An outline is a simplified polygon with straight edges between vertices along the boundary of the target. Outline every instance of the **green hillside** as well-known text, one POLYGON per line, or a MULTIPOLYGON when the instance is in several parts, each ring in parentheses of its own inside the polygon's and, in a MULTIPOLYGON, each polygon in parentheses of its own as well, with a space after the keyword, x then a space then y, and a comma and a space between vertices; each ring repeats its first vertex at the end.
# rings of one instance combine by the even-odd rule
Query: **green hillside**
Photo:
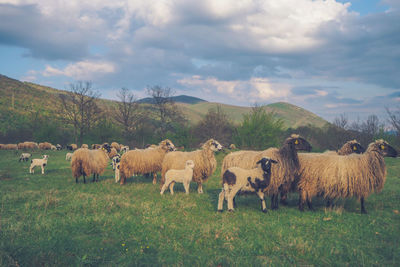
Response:
MULTIPOLYGON (((0 119, 0 129, 4 129, 5 125, 11 121, 5 116, 25 116, 37 111, 47 114, 53 114, 56 116, 59 109, 60 101, 58 95, 65 94, 65 90, 60 90, 49 87, 27 82, 22 82, 0 74, 0 112, 4 115, 0 119)), ((265 109, 270 112, 274 112, 276 116, 282 119, 285 126, 295 128, 310 124, 316 127, 322 127, 328 122, 320 117, 300 107, 288 103, 281 102, 267 105, 266 104, 265 109)), ((243 114, 247 113, 251 111, 251 107, 245 107, 207 102, 199 102, 192 104, 177 102, 179 107, 186 116, 191 124, 197 123, 207 112, 211 108, 221 107, 223 111, 227 113, 230 119, 237 124, 241 121, 243 114)), ((109 110, 117 102, 104 99, 99 99, 98 104, 104 109, 109 110)))

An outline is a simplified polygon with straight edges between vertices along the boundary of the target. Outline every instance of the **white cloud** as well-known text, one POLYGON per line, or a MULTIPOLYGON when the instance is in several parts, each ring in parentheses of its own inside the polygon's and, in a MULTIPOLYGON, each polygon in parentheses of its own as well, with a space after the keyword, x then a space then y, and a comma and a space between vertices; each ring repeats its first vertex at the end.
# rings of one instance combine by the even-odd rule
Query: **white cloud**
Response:
POLYGON ((46 77, 53 76, 67 76, 73 78, 77 80, 90 80, 94 78, 98 75, 108 74, 115 72, 116 68, 113 63, 108 62, 90 61, 82 61, 76 63, 67 65, 64 69, 58 69, 48 65, 46 67, 42 74, 46 77))

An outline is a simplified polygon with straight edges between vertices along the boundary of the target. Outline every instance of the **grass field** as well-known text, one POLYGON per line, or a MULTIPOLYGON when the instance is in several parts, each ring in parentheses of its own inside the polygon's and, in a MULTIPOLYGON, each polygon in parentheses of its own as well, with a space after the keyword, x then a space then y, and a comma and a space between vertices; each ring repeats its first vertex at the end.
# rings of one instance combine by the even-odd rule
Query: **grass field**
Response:
MULTIPOLYGON (((175 195, 171 196, 168 191, 161 197, 159 193, 159 185, 153 185, 150 178, 130 178, 124 187, 114 183, 112 169, 108 168, 99 182, 83 184, 81 178, 79 184, 75 184, 69 165, 65 158, 65 151, 47 152, 50 156, 45 175, 41 175, 38 168, 33 176, 28 173, 29 163, 19 163, 17 154, 12 151, 0 151, 0 266, 99 266, 165 265, 180 266, 255 266, 272 265, 276 266, 299 265, 324 266, 328 265, 341 266, 400 266, 400 159, 386 159, 389 172, 383 193, 371 195, 366 202, 367 215, 361 215, 359 204, 354 198, 343 202, 345 207, 326 210, 322 201, 314 200, 315 212, 299 212, 297 208, 297 195, 293 194, 290 199, 290 205, 265 214, 260 211, 260 203, 256 196, 242 196, 238 198, 236 212, 216 213, 217 197, 220 190, 219 168, 204 187, 205 194, 197 194, 196 185, 191 184, 191 194, 186 196, 182 185, 175 185, 175 195)), ((218 156, 219 166, 223 156, 222 152, 218 156)), ((38 157, 40 153, 35 151, 34 156, 38 157)))

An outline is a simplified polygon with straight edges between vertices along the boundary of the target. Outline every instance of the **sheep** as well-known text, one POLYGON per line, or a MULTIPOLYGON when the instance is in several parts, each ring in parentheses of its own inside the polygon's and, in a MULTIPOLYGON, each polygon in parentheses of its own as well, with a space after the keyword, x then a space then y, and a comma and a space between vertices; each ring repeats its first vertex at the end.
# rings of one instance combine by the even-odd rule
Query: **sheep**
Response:
POLYGON ((251 169, 256 167, 256 162, 260 160, 263 157, 273 158, 279 162, 278 166, 272 170, 271 181, 269 186, 264 191, 267 195, 271 196, 271 209, 278 209, 278 197, 280 192, 283 196, 289 191, 293 181, 298 177, 299 167, 300 169, 297 150, 311 151, 311 145, 303 138, 296 134, 293 134, 286 139, 280 148, 272 148, 262 151, 242 151, 232 152, 225 157, 221 169, 221 177, 229 167, 240 167, 246 169, 251 169))
POLYGON ((169 186, 171 194, 172 195, 174 194, 173 187, 174 189, 174 184, 177 182, 183 183, 186 194, 189 194, 190 181, 191 183, 193 176, 193 169, 195 165, 193 161, 194 160, 187 160, 186 162, 185 169, 181 170, 169 169, 165 174, 165 182, 161 189, 160 195, 161 193, 161 196, 168 187, 169 186))
POLYGON ((89 148, 87 144, 83 144, 82 143, 81 148, 89 148))
POLYGON ((68 161, 70 161, 72 158, 73 153, 68 152, 67 154, 66 152, 66 157, 64 158, 68 161))
POLYGON ((93 149, 97 149, 101 148, 101 145, 99 144, 92 144, 91 148, 93 149))
POLYGON ((127 153, 125 152, 129 151, 129 146, 121 146, 121 148, 120 152, 123 153, 127 153))
POLYGON ((57 144, 56 147, 58 151, 61 150, 62 150, 62 146, 59 144, 57 144))
POLYGON ((118 183, 120 180, 120 162, 117 162, 115 168, 115 183, 118 183))
POLYGON ((5 144, 3 148, 3 149, 8 150, 18 150, 18 148, 17 144, 5 144))
POLYGON ((143 149, 131 150, 122 155, 120 165, 120 184, 122 185, 126 183, 126 178, 131 176, 134 174, 140 174, 153 173, 153 184, 156 184, 157 178, 157 172, 161 171, 163 159, 167 152, 173 151, 175 150, 175 146, 170 140, 166 139, 159 143, 158 147, 151 149, 143 149))
POLYGON ((29 153, 23 153, 20 155, 19 162, 24 161, 28 161, 28 160, 32 155, 29 153))
POLYGON ((193 172, 193 179, 198 185, 198 193, 203 193, 202 185, 208 178, 215 171, 217 163, 214 154, 215 151, 222 151, 222 145, 217 141, 213 139, 210 139, 203 144, 202 149, 190 152, 175 151, 167 154, 164 159, 162 163, 161 182, 161 186, 163 186, 165 182, 165 173, 170 169, 184 169, 186 160, 193 160, 195 165, 193 172))
POLYGON ((229 149, 232 150, 236 149, 236 145, 234 144, 230 144, 229 149))
POLYGON ((71 162, 71 166, 73 177, 75 177, 75 182, 78 183, 78 177, 83 176, 84 183, 86 183, 86 177, 93 173, 93 182, 99 180, 99 175, 103 173, 107 165, 109 158, 108 154, 111 150, 109 145, 104 144, 101 149, 94 150, 90 150, 86 148, 80 148, 75 151, 72 156, 71 162))
POLYGON ((57 150, 56 146, 52 145, 51 146, 51 150, 56 151, 57 150))
POLYGON ((114 171, 115 171, 116 167, 116 164, 120 162, 121 156, 118 154, 112 157, 112 161, 111 164, 114 171))
POLYGON ((29 173, 33 174, 34 173, 34 169, 36 166, 40 166, 41 168, 42 174, 44 174, 44 168, 47 164, 48 158, 50 156, 44 154, 42 159, 33 159, 31 160, 31 164, 29 169, 29 173))
POLYGON ((50 150, 52 145, 51 143, 47 142, 42 142, 44 143, 39 143, 39 149, 44 150, 50 150))
POLYGON ((26 150, 30 149, 32 150, 37 149, 39 148, 37 143, 28 141, 24 141, 26 142, 20 143, 18 145, 18 149, 26 150))
POLYGON ((112 142, 111 145, 111 147, 116 149, 118 152, 120 151, 121 147, 117 142, 112 142))
POLYGON ((397 151, 385 141, 381 139, 374 142, 370 143, 365 153, 361 154, 351 154, 346 156, 318 154, 305 154, 300 157, 300 179, 298 185, 300 193, 299 206, 299 210, 304 211, 304 202, 307 202, 308 207, 312 210, 311 198, 315 196, 320 196, 330 199, 357 197, 361 204, 361 213, 367 213, 364 204, 364 200, 372 193, 381 191, 385 182, 387 173, 385 164, 384 157, 397 157, 397 151))
POLYGON ((71 145, 67 145, 67 150, 69 150, 73 151, 77 149, 77 145, 75 144, 69 144, 71 145))
POLYGON ((245 169, 238 167, 231 167, 227 169, 224 173, 222 177, 222 182, 223 188, 219 194, 218 205, 218 211, 221 212, 223 211, 223 203, 225 198, 228 204, 228 210, 233 212, 234 208, 234 198, 236 194, 240 191, 245 192, 255 192, 259 197, 261 201, 261 208, 262 212, 267 212, 266 203, 265 203, 263 190, 264 190, 269 186, 271 179, 271 163, 277 164, 276 160, 266 157, 262 157, 256 164, 261 164, 255 168, 251 169, 245 169))
POLYGON ((109 157, 112 158, 118 155, 119 155, 116 149, 115 148, 111 148, 111 150, 109 154, 109 157))

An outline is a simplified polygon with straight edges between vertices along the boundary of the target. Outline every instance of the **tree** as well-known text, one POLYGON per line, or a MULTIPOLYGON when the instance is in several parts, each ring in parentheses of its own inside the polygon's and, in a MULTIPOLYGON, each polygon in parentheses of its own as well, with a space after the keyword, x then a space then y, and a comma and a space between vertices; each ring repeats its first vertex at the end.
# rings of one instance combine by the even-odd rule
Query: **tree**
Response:
POLYGON ((232 141, 232 135, 234 127, 229 119, 227 114, 223 111, 220 105, 215 108, 210 108, 204 118, 197 124, 195 128, 196 128, 195 132, 199 138, 201 140, 205 141, 206 139, 213 138, 226 145, 229 145, 232 141))
POLYGON ((159 86, 154 86, 147 88, 147 92, 152 98, 153 114, 155 118, 157 123, 156 127, 162 139, 166 137, 168 131, 173 129, 173 123, 184 123, 185 119, 183 115, 178 108, 172 98, 173 94, 172 89, 167 87, 163 88, 159 86))
POLYGON ((101 109, 97 106, 96 101, 100 95, 99 93, 92 90, 92 82, 87 82, 79 81, 74 84, 70 84, 70 91, 67 92, 67 94, 60 94, 59 96, 61 100, 61 113, 62 119, 65 123, 72 124, 74 131, 74 137, 75 143, 82 144, 85 134, 89 132, 92 127, 99 120, 101 109))
POLYGON ((335 118, 333 122, 334 125, 340 128, 344 129, 348 129, 348 116, 347 118, 346 114, 340 114, 340 116, 335 118))
POLYGON ((120 101, 117 104, 114 114, 115 114, 114 118, 116 122, 120 124, 123 128, 123 134, 126 142, 128 142, 132 134, 138 127, 143 117, 141 110, 139 109, 139 105, 134 94, 130 92, 127 88, 122 88, 117 95, 120 101))
POLYGON ((283 121, 276 118, 274 112, 267 113, 265 109, 259 106, 255 106, 249 114, 244 114, 242 124, 238 127, 233 139, 236 144, 241 148, 245 148, 261 150, 273 146, 279 146, 281 141, 281 137, 283 133, 283 121))
POLYGON ((400 137, 400 106, 398 106, 397 109, 398 110, 392 111, 387 107, 385 108, 389 116, 389 121, 392 127, 396 132, 398 137, 400 137))

